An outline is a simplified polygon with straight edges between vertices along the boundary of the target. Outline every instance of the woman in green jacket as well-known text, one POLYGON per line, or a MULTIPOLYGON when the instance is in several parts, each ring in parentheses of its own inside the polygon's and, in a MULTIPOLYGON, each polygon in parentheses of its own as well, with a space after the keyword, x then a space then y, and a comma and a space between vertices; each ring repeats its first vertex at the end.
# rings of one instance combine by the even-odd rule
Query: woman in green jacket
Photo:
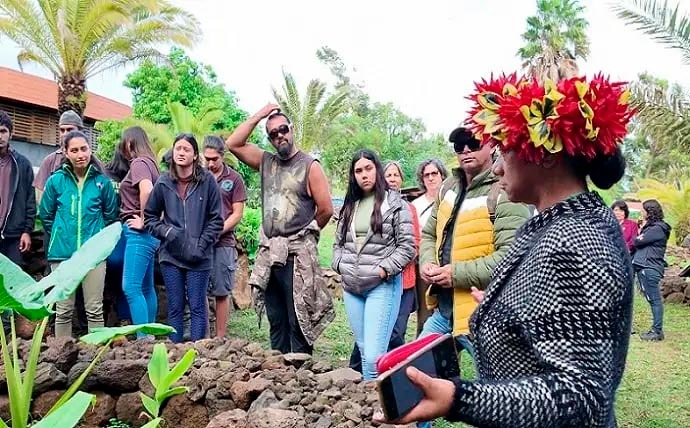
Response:
MULTIPOLYGON (((53 270, 63 261, 69 259, 86 241, 108 225, 117 220, 118 210, 117 198, 112 184, 93 160, 91 149, 86 135, 78 131, 72 131, 66 135, 64 140, 66 159, 62 167, 51 175, 46 184, 39 208, 39 214, 46 232, 50 237, 47 252, 47 258, 53 270)), ((89 329, 103 326, 103 293, 105 274, 105 261, 86 275, 82 285, 89 329)), ((74 307, 74 294, 69 299, 56 303, 56 316, 55 333, 56 337, 72 336, 72 315, 74 307)))

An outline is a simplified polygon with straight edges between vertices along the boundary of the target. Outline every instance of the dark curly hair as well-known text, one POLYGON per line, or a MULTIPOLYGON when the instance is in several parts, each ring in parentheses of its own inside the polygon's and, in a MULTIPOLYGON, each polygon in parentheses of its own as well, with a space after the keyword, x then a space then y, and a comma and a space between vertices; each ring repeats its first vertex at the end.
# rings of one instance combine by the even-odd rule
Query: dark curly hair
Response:
POLYGON ((654 199, 650 199, 643 202, 642 206, 644 210, 647 214, 647 220, 649 224, 656 222, 663 221, 664 217, 663 209, 658 201, 654 199))
POLYGON ((615 200, 611 206, 612 211, 613 210, 617 208, 624 212, 624 217, 626 220, 629 216, 629 208, 627 204, 622 200, 615 200))

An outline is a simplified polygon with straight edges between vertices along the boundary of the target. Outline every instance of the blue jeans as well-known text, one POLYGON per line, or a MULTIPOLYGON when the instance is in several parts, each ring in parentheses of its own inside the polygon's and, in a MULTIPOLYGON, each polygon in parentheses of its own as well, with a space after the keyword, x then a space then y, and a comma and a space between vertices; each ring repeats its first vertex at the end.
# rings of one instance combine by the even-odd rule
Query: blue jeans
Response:
POLYGON ((106 260, 106 282, 105 286, 109 293, 115 299, 114 303, 117 316, 119 321, 126 320, 131 320, 131 316, 129 306, 123 291, 123 277, 124 257, 126 245, 126 234, 123 232, 115 248, 106 260))
POLYGON ((132 229, 124 225, 124 231, 126 242, 124 253, 123 280, 123 291, 128 303, 133 325, 155 322, 157 311, 157 298, 154 286, 154 272, 155 254, 160 242, 148 232, 132 229))
POLYGON ((643 268, 636 271, 641 290, 649 303, 651 308, 653 318, 652 331, 659 333, 663 333, 663 304, 659 284, 662 278, 662 274, 655 269, 643 268))
POLYGON ((183 269, 168 263, 161 263, 161 269, 166 289, 168 308, 168 323, 177 331, 169 336, 174 343, 183 342, 184 324, 184 312, 186 301, 189 301, 191 320, 190 337, 193 342, 205 338, 208 319, 206 297, 210 274, 210 270, 200 271, 194 271, 183 269))
POLYGON ((380 355, 386 353, 391 335, 399 312, 402 289, 401 275, 397 275, 362 295, 357 295, 345 291, 343 296, 346 312, 358 347, 362 356, 362 371, 364 380, 372 380, 377 377, 376 360, 380 355))
MULTIPOLYGON (((436 309, 431 316, 426 321, 422 331, 418 337, 422 337, 434 333, 448 334, 452 332, 452 325, 450 320, 446 318, 436 309)), ((456 340, 457 344, 467 351, 474 360, 474 348, 468 336, 464 334, 457 336, 456 340)))
MULTIPOLYGON (((391 336, 388 347, 388 352, 405 344, 405 335, 410 314, 416 310, 417 306, 417 294, 415 288, 403 290, 399 312, 391 336)), ((361 355, 356 342, 350 357, 349 367, 361 373, 362 369, 361 355)))

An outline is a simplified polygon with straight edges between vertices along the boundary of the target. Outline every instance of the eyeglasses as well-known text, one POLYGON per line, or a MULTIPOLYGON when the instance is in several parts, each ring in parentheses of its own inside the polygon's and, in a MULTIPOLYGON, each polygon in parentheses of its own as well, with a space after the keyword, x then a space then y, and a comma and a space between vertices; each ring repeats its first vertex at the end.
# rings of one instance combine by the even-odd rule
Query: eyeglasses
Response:
POLYGON ((423 178, 426 179, 433 177, 436 177, 440 175, 440 172, 436 170, 437 171, 433 171, 426 173, 423 174, 423 178))
POLYGON ((290 131, 290 127, 286 124, 282 124, 277 128, 273 129, 268 132, 269 139, 271 140, 275 140, 280 134, 285 135, 289 133, 290 131))
POLYGON ((474 140, 470 140, 459 147, 456 146, 456 153, 459 154, 463 152, 464 152, 466 146, 470 151, 471 152, 475 152, 481 149, 481 145, 479 141, 474 140))

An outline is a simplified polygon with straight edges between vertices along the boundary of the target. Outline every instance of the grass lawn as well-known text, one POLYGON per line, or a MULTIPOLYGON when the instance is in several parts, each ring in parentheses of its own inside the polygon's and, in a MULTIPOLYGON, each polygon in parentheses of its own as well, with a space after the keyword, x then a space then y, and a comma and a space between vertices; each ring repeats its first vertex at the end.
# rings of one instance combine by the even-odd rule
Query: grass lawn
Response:
POLYGON ((333 246, 335 238, 335 233, 336 227, 335 223, 331 222, 322 230, 318 246, 319 254, 319 259, 321 267, 330 268, 332 259, 333 250, 333 246))
MULTIPOLYGON (((636 335, 632 337, 625 376, 618 392, 617 405, 617 416, 620 428, 671 428, 690 427, 690 308, 678 305, 665 305, 665 327, 666 341, 643 344, 636 335)), ((335 300, 336 318, 316 344, 314 357, 346 367, 354 341, 341 300, 335 300)), ((253 310, 233 312, 230 317, 228 336, 240 337, 269 346, 268 326, 267 319, 263 320, 261 329, 257 328, 256 316, 253 310)), ((641 296, 636 296, 634 322, 637 331, 645 331, 651 323, 651 313, 647 304, 641 296)), ((463 352, 462 364, 464 378, 474 377, 472 364, 463 352)), ((414 316, 410 320, 407 339, 411 339, 416 328, 414 316)), ((440 421, 434 426, 446 428, 464 426, 440 421)))

